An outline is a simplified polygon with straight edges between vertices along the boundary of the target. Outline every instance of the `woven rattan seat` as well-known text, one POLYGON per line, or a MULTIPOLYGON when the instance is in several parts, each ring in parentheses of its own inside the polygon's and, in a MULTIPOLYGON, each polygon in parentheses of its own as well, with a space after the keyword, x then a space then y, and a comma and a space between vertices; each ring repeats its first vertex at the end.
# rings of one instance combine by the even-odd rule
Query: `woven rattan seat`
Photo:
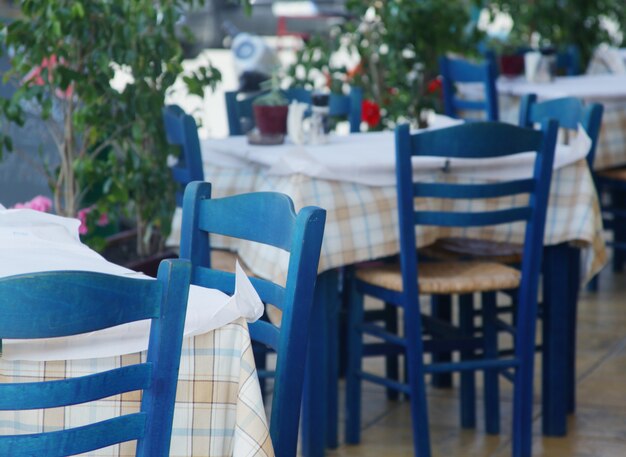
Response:
MULTIPOLYGON (((423 262, 418 265, 419 273, 419 288, 421 294, 457 294, 492 291, 515 288, 519 286, 520 280, 520 272, 512 267, 492 262, 423 262)), ((402 291, 402 281, 400 265, 385 265, 383 266, 358 270, 356 274, 358 279, 373 285, 397 291, 402 291)))
POLYGON ((419 250, 419 254, 435 260, 449 261, 470 260, 484 262, 493 262, 507 264, 520 264, 522 260, 523 245, 520 244, 458 237, 441 238, 434 243, 419 250))

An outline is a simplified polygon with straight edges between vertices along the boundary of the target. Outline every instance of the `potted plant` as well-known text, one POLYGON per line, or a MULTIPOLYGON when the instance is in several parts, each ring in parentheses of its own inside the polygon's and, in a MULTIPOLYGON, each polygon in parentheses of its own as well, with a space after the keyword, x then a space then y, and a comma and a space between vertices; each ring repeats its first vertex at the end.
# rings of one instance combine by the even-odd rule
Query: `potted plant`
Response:
POLYGON ((352 20, 345 24, 338 34, 331 34, 331 39, 326 41, 312 40, 297 54, 295 62, 288 72, 296 85, 314 83, 320 76, 325 77, 331 90, 341 90, 344 84, 363 88, 364 98, 362 112, 364 121, 371 130, 395 127, 398 122, 410 122, 416 126, 424 126, 425 112, 441 104, 438 82, 439 68, 438 58, 448 52, 467 55, 475 51, 475 45, 482 34, 471 20, 471 2, 443 2, 439 0, 427 0, 408 2, 401 0, 389 0, 378 2, 367 0, 347 0, 345 5, 352 20), (348 67, 337 65, 341 60, 348 63, 348 67))
POLYGON ((285 134, 287 129, 288 101, 280 89, 280 84, 277 72, 274 72, 269 80, 262 84, 262 89, 269 89, 268 92, 256 98, 253 103, 253 111, 257 128, 262 135, 276 135, 285 134))
MULTIPOLYGON (((182 77, 190 93, 202 95, 206 88, 213 88, 221 76, 210 64, 183 76, 182 51, 175 32, 181 4, 191 4, 194 0, 135 0, 131 2, 119 0, 49 0, 45 2, 21 1, 21 17, 4 28, 3 48, 15 51, 5 80, 13 81, 18 88, 10 99, 0 99, 0 113, 10 122, 23 126, 29 113, 43 119, 51 136, 39 140, 55 144, 59 161, 49 164, 41 163, 53 193, 53 211, 64 216, 77 217, 81 209, 88 225, 94 227, 105 213, 111 221, 124 221, 135 227, 134 256, 144 257, 162 249, 169 230, 174 207, 174 186, 166 159, 172 151, 167 145, 162 127, 161 110, 167 93, 178 78, 182 77), (123 83, 114 83, 121 74, 123 83)), ((4 151, 14 150, 11 135, 0 131, 0 144, 4 151)), ((89 241, 97 248, 103 248, 104 240, 96 236, 89 241)))

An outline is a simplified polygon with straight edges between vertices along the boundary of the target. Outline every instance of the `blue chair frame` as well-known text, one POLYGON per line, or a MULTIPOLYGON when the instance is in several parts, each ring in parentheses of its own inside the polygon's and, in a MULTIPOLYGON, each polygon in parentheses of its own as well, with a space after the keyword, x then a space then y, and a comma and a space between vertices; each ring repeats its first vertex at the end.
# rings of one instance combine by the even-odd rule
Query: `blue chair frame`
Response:
POLYGON ((162 112, 165 130, 166 138, 169 144, 178 147, 180 151, 177 163, 171 169, 174 180, 178 183, 179 187, 176 193, 176 202, 178 207, 182 207, 184 189, 186 185, 193 181, 204 181, 204 173, 200 146, 197 127, 196 123, 193 117, 187 114, 177 105, 170 105, 163 108, 162 112))
POLYGON ((543 122, 546 119, 554 119, 559 123, 559 127, 570 130, 577 130, 579 122, 592 140, 592 146, 587 157, 587 162, 592 171, 602 121, 603 111, 603 105, 595 103, 585 106, 581 100, 573 97, 567 97, 541 102, 537 102, 537 97, 534 93, 525 96, 521 99, 519 115, 519 126, 532 128, 534 124, 543 122))
MULTIPOLYGON (((351 133, 356 133, 360 131, 361 119, 361 109, 363 93, 361 88, 352 87, 348 96, 334 93, 330 93, 329 106, 329 116, 344 116, 348 118, 351 133)), ((255 95, 239 100, 240 94, 238 91, 225 92, 225 97, 229 130, 230 136, 242 135, 246 133, 242 127, 242 119, 248 119, 250 122, 254 122, 252 103, 260 94, 255 95)), ((292 88, 282 91, 288 100, 311 104, 312 100, 312 91, 302 88, 292 88)))
POLYGON ((325 210, 315 207, 304 207, 296 215, 291 199, 283 194, 271 192, 260 192, 215 199, 211 199, 211 184, 203 182, 192 182, 186 189, 184 200, 180 257, 191 260, 192 266, 192 284, 219 289, 227 293, 234 293, 235 278, 233 273, 211 269, 209 234, 218 234, 273 246, 290 253, 287 279, 284 287, 267 280, 255 277, 249 278, 265 304, 273 304, 282 311, 282 320, 279 328, 267 320, 260 320, 249 325, 252 339, 272 348, 277 354, 274 391, 270 424, 270 431, 276 455, 280 457, 296 455, 299 421, 308 336, 308 324, 310 316, 326 214, 325 210))
POLYGON ((88 402, 130 391, 143 390, 141 411, 80 427, 57 431, 32 434, 0 436, 0 455, 16 457, 34 456, 62 457, 86 452, 126 441, 137 440, 137 457, 168 457, 169 453, 176 391, 191 269, 190 263, 179 260, 166 260, 160 264, 157 280, 134 279, 97 273, 68 271, 27 274, 0 279, 0 334, 2 338, 17 339, 51 338, 86 333, 144 319, 152 320, 147 362, 86 376, 56 381, 0 384, 0 410, 22 410, 52 408, 88 402))
POLYGON ((499 120, 498 100, 496 86, 497 70, 494 62, 490 60, 480 63, 472 63, 465 60, 451 58, 444 56, 439 59, 440 72, 442 77, 442 83, 445 115, 455 118, 459 118, 459 111, 484 111, 486 115, 486 120, 495 121, 499 120), (471 100, 461 99, 456 96, 456 83, 482 83, 485 91, 485 100, 471 100))
MULTIPOLYGON (((348 443, 357 443, 360 438, 360 400, 362 379, 378 383, 410 394, 415 456, 430 457, 430 446, 424 377, 426 373, 485 370, 486 390, 491 389, 498 395, 497 381, 499 373, 514 382, 513 455, 517 457, 531 456, 534 349, 538 286, 546 213, 558 126, 556 121, 543 121, 542 131, 489 122, 471 123, 439 130, 411 135, 407 125, 396 128, 396 162, 401 252, 400 256, 403 290, 398 292, 373 285, 357 279, 353 282, 353 299, 349 312, 349 360, 347 379, 347 411, 346 438, 348 443), (491 357, 484 360, 474 359, 425 365, 423 359, 424 350, 436 352, 438 341, 430 339, 428 348, 422 340, 423 319, 419 307, 418 259, 416 255, 415 224, 466 227, 504 224, 515 221, 526 221, 524 251, 516 314, 515 351, 511 358, 498 358, 497 337, 498 326, 511 327, 498 321, 495 306, 495 292, 483 301, 483 312, 488 321, 484 323, 484 353, 491 357), (488 184, 413 183, 411 157, 420 155, 459 158, 493 158, 531 150, 538 151, 532 178, 488 184), (404 337, 390 336, 381 331, 373 333, 378 337, 405 350, 408 362, 409 385, 363 372, 361 366, 363 347, 362 334, 370 329, 363 325, 363 294, 374 296, 404 309, 404 337), (471 212, 415 211, 414 198, 482 199, 529 193, 528 205, 493 211, 471 212)), ((467 350, 467 341, 452 350, 467 350)), ((444 341, 442 347, 449 351, 451 346, 444 341)))

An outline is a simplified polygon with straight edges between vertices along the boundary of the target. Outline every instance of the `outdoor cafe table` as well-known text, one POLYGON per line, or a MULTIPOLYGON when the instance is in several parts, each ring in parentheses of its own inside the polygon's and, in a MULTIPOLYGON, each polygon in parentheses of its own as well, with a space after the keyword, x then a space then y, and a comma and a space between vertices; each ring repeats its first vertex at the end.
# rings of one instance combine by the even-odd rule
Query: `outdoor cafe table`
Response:
POLYGON ((545 83, 531 83, 526 81, 524 77, 509 78, 505 77, 500 77, 497 82, 497 87, 502 116, 502 120, 516 123, 519 109, 519 98, 527 94, 536 94, 539 100, 544 100, 565 97, 575 97, 590 102, 600 103, 604 105, 603 121, 594 163, 594 170, 601 170, 626 164, 626 74, 596 74, 588 75, 557 77, 553 82, 545 83))
MULTIPOLYGON (((312 204, 327 209, 327 219, 321 253, 313 312, 307 378, 303 403, 303 453, 308 457, 323 456, 325 446, 337 447, 338 311, 338 270, 342 267, 399 253, 396 191, 394 174, 393 132, 335 137, 330 142, 343 146, 337 155, 323 150, 331 146, 301 147, 289 146, 267 147, 249 147, 244 136, 221 140, 205 140, 202 144, 205 179, 212 183, 212 193, 215 198, 255 191, 277 191, 289 195, 298 209, 312 204), (318 156, 334 157, 341 166, 333 168, 314 159, 318 156), (379 157, 376 166, 368 168, 364 158, 369 148, 379 151, 366 157, 379 157), (378 185, 364 184, 373 179, 378 185)), ((566 432, 566 414, 573 409, 573 397, 576 304, 581 272, 581 252, 583 278, 589 278, 605 264, 606 258, 599 207, 592 178, 585 159, 580 159, 554 172, 546 225, 544 258, 543 391, 544 432, 560 436, 566 432)), ((212 245, 236 250, 241 260, 257 275, 280 282, 286 278, 287 264, 272 248, 246 242, 230 242, 215 236, 212 245)), ((514 224, 468 230, 463 232, 435 227, 418 227, 417 244, 424 247, 441 237, 459 235, 509 242, 523 242, 521 226, 514 224)), ((430 161, 422 175, 425 180, 438 177, 455 178, 455 160, 447 168, 430 161)), ((501 176, 501 170, 484 165, 481 169, 465 170, 472 179, 501 176)), ((171 241, 174 245, 180 236, 180 212, 174 220, 171 241)), ((510 200, 490 200, 491 209, 512 204, 510 200)))
MULTIPOLYGON (((247 324, 238 308, 248 303, 234 302, 219 291, 192 287, 187 313, 176 399, 170 457, 274 456, 253 357, 247 324), (219 326, 207 332, 202 329, 219 326)), ((144 361, 146 352, 139 349, 147 347, 148 321, 130 324, 133 328, 122 326, 115 328, 106 336, 99 332, 66 338, 47 339, 42 343, 35 341, 4 340, 0 366, 0 382, 29 382, 60 379, 86 375, 144 361)), ((78 234, 79 221, 28 210, 3 210, 0 205, 0 277, 29 272, 71 269, 106 273, 134 277, 141 275, 108 262, 79 242, 78 234)), ((94 402, 67 407, 43 410, 0 412, 0 435, 53 431, 108 419, 123 413, 131 413, 139 410, 141 398, 138 392, 131 392, 94 402)), ((135 442, 128 442, 90 453, 89 456, 130 457, 135 455, 135 442)))

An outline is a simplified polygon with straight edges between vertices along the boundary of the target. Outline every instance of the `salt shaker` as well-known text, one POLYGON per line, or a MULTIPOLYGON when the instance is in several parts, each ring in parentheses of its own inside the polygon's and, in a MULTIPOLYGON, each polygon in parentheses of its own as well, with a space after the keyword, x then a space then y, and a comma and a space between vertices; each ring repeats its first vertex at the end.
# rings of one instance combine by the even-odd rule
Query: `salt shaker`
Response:
POLYGON ((327 137, 326 133, 328 121, 329 107, 329 95, 324 93, 314 93, 312 96, 312 111, 310 125, 310 144, 323 144, 327 142, 327 137))

